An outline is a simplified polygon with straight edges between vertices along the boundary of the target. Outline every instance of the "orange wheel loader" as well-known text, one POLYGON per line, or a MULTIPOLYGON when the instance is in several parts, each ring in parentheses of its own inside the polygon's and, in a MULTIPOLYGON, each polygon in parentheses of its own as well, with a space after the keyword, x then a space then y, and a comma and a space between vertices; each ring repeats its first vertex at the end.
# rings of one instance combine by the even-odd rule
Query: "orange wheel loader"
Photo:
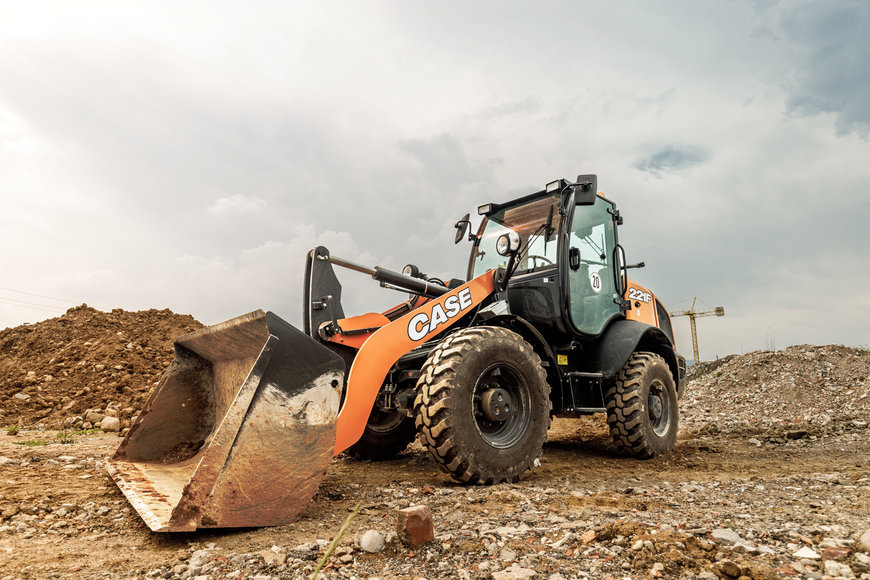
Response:
POLYGON ((443 471, 459 482, 486 484, 516 481, 537 463, 552 418, 605 413, 615 446, 628 455, 644 459, 671 451, 676 439, 686 360, 676 352, 668 313, 652 293, 628 277, 625 256, 616 233, 623 220, 614 203, 598 193, 596 175, 579 175, 575 183, 560 178, 538 192, 508 202, 480 205, 481 225, 471 234, 468 213, 457 222, 456 244, 468 238, 472 249, 465 279, 443 280, 426 276, 411 264, 400 273, 379 267, 369 268, 331 255, 325 247, 316 248, 306 257, 303 333, 270 312, 257 311, 183 336, 175 340, 175 358, 107 466, 112 478, 153 531, 191 531, 199 528, 279 525, 294 520, 311 500, 333 456, 343 452, 370 459, 393 458, 417 436, 443 471), (386 312, 345 317, 335 266, 363 272, 385 287, 409 293, 408 299, 386 312))

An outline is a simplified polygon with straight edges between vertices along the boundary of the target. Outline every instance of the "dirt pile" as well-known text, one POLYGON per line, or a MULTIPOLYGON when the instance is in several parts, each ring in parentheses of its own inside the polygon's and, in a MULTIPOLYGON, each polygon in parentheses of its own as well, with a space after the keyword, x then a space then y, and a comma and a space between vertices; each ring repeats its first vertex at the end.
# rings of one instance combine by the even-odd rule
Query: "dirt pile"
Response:
POLYGON ((120 309, 104 312, 82 305, 67 311, 64 315, 35 324, 0 330, 0 426, 43 424, 46 428, 61 428, 65 419, 83 415, 90 409, 115 411, 123 424, 139 411, 149 392, 173 358, 173 341, 177 336, 202 327, 193 317, 164 310, 129 312, 120 309))
POLYGON ((798 345, 777 352, 757 351, 700 364, 690 369, 690 382, 681 408, 685 426, 726 431, 767 428, 775 426, 791 429, 804 429, 812 433, 857 421, 861 428, 870 410, 870 351, 837 345, 818 346, 798 345))

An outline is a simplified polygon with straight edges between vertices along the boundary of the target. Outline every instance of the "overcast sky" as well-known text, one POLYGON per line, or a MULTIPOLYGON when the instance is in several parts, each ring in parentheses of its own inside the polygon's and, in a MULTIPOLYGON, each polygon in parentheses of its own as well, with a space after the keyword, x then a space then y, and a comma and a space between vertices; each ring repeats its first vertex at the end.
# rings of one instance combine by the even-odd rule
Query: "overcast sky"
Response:
MULTIPOLYGON (((315 245, 326 245, 333 254, 371 265, 399 268, 410 261, 439 277, 464 277, 469 245, 453 246, 453 222, 479 205, 537 191, 552 179, 596 172, 600 190, 616 201, 626 221, 619 234, 630 261, 648 265, 631 273, 673 310, 725 306, 726 317, 698 319, 702 359, 799 343, 870 346, 870 195, 870 4, 862 1, 594 2, 403 2, 49 2, 0 1, 0 328, 42 320, 83 302, 103 310, 169 308, 209 324, 264 307, 299 325, 304 256, 315 245)), ((343 275, 345 312, 360 313, 402 300, 361 274, 343 275)), ((674 319, 681 351, 692 358, 687 317, 674 319)))

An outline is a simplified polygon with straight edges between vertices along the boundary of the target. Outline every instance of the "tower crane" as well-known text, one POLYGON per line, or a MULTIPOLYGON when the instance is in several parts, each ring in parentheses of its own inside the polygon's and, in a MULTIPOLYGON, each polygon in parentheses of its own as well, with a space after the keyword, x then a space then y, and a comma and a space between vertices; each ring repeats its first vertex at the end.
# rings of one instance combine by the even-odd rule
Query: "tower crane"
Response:
POLYGON ((693 348, 694 364, 700 363, 699 349, 698 345, 697 332, 695 319, 699 317, 714 316, 724 316, 725 312, 724 307, 718 306, 712 310, 702 311, 695 311, 695 305, 697 298, 695 297, 689 310, 685 311, 674 312, 670 313, 672 317, 681 316, 689 316, 693 348))

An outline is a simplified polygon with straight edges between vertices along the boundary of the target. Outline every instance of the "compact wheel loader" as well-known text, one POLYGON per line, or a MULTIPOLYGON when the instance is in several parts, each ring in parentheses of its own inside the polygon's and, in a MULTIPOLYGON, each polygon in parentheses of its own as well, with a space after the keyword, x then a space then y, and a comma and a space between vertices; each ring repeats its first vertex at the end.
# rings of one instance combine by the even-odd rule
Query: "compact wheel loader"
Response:
POLYGON ((413 264, 398 272, 379 267, 369 268, 332 255, 322 246, 311 251, 306 259, 303 332, 269 312, 257 311, 176 339, 175 358, 107 466, 114 480, 153 531, 191 531, 198 528, 278 525, 294 520, 313 496, 333 456, 346 451, 361 458, 382 459, 397 455, 417 436, 445 472, 460 483, 487 484, 516 481, 536 464, 552 418, 605 413, 615 446, 629 456, 648 458, 671 451, 675 443, 686 360, 676 352, 668 313, 652 292, 628 278, 627 270, 644 264, 628 265, 616 234, 622 219, 614 203, 598 193, 596 175, 580 175, 575 182, 558 179, 541 191, 505 203, 481 205, 477 212, 484 217, 476 233, 471 233, 468 213, 457 224, 456 242, 472 242, 466 279, 444 280, 426 276, 413 264), (334 272, 335 265, 368 274, 385 287, 409 293, 407 300, 384 312, 345 317, 341 304, 342 288, 334 272))

